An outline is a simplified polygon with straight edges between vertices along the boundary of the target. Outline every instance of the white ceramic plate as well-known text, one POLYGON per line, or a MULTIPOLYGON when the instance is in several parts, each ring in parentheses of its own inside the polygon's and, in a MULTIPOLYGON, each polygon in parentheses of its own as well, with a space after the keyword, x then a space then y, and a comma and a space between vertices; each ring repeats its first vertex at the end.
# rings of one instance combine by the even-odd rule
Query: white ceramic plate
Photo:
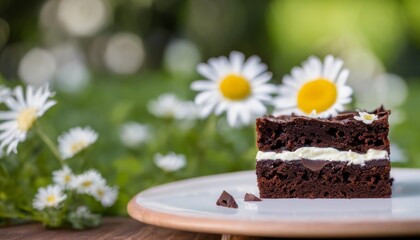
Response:
POLYGON ((410 169, 394 169, 391 174, 394 178, 393 195, 392 199, 264 199, 260 202, 244 202, 243 198, 246 192, 253 193, 258 196, 255 172, 250 171, 216 175, 185 180, 155 187, 142 192, 133 198, 128 206, 128 213, 134 218, 142 222, 159 226, 189 231, 264 236, 295 237, 320 237, 390 236, 420 234, 420 170, 410 169), (216 206, 215 202, 224 189, 233 195, 239 205, 238 209, 233 209, 216 206))

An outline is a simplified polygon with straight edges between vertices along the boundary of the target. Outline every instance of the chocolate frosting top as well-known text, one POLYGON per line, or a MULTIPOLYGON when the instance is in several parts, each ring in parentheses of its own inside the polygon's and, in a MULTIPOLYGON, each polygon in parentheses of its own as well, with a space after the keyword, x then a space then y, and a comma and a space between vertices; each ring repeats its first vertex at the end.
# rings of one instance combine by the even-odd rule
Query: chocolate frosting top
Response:
MULTIPOLYGON (((280 115, 278 116, 268 115, 264 117, 266 119, 275 122, 282 122, 296 120, 296 119, 315 120, 322 122, 329 122, 346 124, 350 122, 356 123, 361 122, 353 118, 356 116, 359 116, 358 111, 345 111, 340 113, 336 116, 327 118, 315 118, 306 116, 302 116, 293 114, 289 115, 280 115)), ((384 106, 383 105, 378 108, 370 112, 366 111, 367 110, 362 110, 360 111, 371 113, 369 114, 374 114, 378 116, 378 120, 375 121, 380 121, 387 120, 391 112, 390 110, 385 110, 384 106)))

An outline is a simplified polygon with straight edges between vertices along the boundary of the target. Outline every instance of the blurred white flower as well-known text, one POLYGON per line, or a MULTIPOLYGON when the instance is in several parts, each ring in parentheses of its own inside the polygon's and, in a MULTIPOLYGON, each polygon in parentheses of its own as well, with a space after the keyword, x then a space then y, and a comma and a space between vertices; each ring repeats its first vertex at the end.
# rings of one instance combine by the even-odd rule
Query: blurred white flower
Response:
POLYGON ((65 132, 58 137, 58 142, 59 146, 58 147, 63 159, 67 159, 72 157, 81 151, 85 149, 96 141, 98 137, 97 133, 89 127, 81 128, 82 127, 77 127, 69 130, 65 132))
POLYGON ((118 74, 130 74, 134 73, 139 69, 142 64, 144 60, 145 54, 142 43, 141 39, 137 36, 131 33, 121 33, 113 35, 109 40, 105 49, 104 57, 104 61, 107 67, 112 71, 118 74))
POLYGON ((78 193, 85 194, 93 195, 93 192, 96 187, 97 186, 101 186, 106 184, 106 182, 103 178, 96 170, 92 169, 87 171, 80 175, 77 175, 74 180, 72 184, 71 188, 76 190, 78 193))
POLYGON ((346 65, 352 74, 348 77, 348 84, 353 88, 355 96, 360 92, 367 95, 371 98, 371 88, 374 82, 372 80, 376 75, 381 74, 385 71, 385 69, 379 58, 370 50, 366 48, 354 47, 352 48, 348 48, 342 55, 346 63, 346 65))
POLYGON ((36 86, 40 86, 52 80, 54 76, 56 69, 56 64, 55 60, 53 56, 49 51, 43 49, 37 48, 32 49, 24 55, 19 64, 18 71, 19 76, 25 83, 36 86))
POLYGON ((265 114, 267 109, 263 102, 269 102, 272 98, 270 94, 275 93, 277 89, 274 85, 266 83, 272 78, 272 74, 266 71, 268 67, 260 61, 259 57, 253 56, 246 60, 244 55, 239 52, 232 52, 229 59, 223 56, 218 58, 210 58, 207 64, 202 63, 198 65, 197 69, 199 73, 209 80, 199 80, 192 83, 191 88, 196 91, 200 92, 195 99, 195 103, 200 107, 200 116, 206 117, 213 112, 217 115, 227 112, 227 120, 230 126, 235 127, 251 124, 255 117, 265 114))
POLYGON ((104 185, 96 185, 93 189, 91 194, 97 201, 101 202, 102 206, 107 207, 108 207, 112 206, 115 202, 118 196, 118 189, 115 187, 111 187, 104 185))
POLYGON ((120 129, 120 139, 123 144, 128 147, 134 148, 137 147, 145 142, 150 138, 149 127, 146 125, 135 122, 128 122, 124 124, 123 124, 120 129))
POLYGON ((0 86, 0 103, 3 103, 12 93, 11 89, 4 86, 0 86))
POLYGON ((72 93, 79 92, 87 86, 89 82, 89 74, 87 69, 85 65, 80 61, 74 60, 65 63, 59 66, 57 70, 56 77, 56 84, 59 89, 66 92, 72 93))
POLYGON ((79 206, 74 213, 78 216, 77 217, 83 218, 87 218, 91 217, 92 214, 87 206, 79 206))
POLYGON ((200 53, 197 47, 191 42, 187 40, 180 39, 176 39, 171 41, 165 51, 164 58, 164 62, 165 66, 170 72, 174 73, 187 74, 191 74, 196 66, 200 61, 200 53))
POLYGON ((65 200, 67 197, 67 195, 63 193, 63 189, 60 186, 56 185, 51 185, 44 188, 39 188, 37 193, 33 201, 33 208, 37 209, 38 210, 42 210, 47 207, 53 207, 57 208, 61 202, 65 200))
POLYGON ((164 118, 184 119, 193 120, 198 117, 198 107, 194 103, 186 101, 182 101, 174 94, 170 93, 166 93, 161 95, 155 100, 149 102, 148 107, 149 112, 153 114, 154 116, 164 118))
POLYGON ((61 169, 53 172, 53 182, 58 185, 64 188, 67 188, 73 185, 73 181, 75 180, 75 177, 71 169, 67 166, 65 166, 61 169))
POLYGON ((38 89, 31 86, 27 86, 25 95, 21 86, 14 88, 12 95, 5 99, 5 104, 11 110, 7 111, 0 111, 0 121, 3 121, 0 125, 0 149, 2 149, 6 146, 8 146, 6 152, 8 155, 12 152, 17 153, 17 147, 19 143, 25 141, 27 133, 32 127, 36 120, 40 117, 50 108, 57 103, 53 100, 48 99, 54 95, 54 93, 50 91, 47 85, 38 89))
POLYGON ((375 82, 375 86, 374 86, 378 100, 382 104, 387 107, 392 109, 400 106, 406 101, 408 94, 408 88, 407 84, 402 77, 394 74, 386 73, 385 74, 381 74, 376 77, 375 82))
POLYGON ((404 150, 397 145, 398 144, 392 144, 391 142, 390 151, 390 158, 391 162, 396 162, 403 163, 408 161, 407 156, 404 150))
POLYGON ((186 163, 186 159, 185 155, 181 154, 177 154, 173 152, 171 152, 166 155, 163 155, 159 153, 155 154, 154 159, 154 163, 160 168, 165 171, 169 172, 173 172, 185 167, 186 163))
POLYGON ((390 116, 389 121, 390 125, 395 125, 405 121, 405 114, 404 110, 400 108, 406 101, 408 93, 408 87, 406 81, 402 78, 394 74, 386 73, 386 70, 380 60, 371 50, 362 48, 358 48, 354 49, 348 49, 344 55, 348 67, 353 71, 349 79, 349 85, 353 86, 355 98, 357 102, 356 106, 361 106, 366 109, 374 109, 383 104, 387 108, 391 108, 393 112, 390 116))
POLYGON ((378 119, 378 116, 374 114, 370 114, 366 112, 358 112, 359 116, 354 116, 354 120, 355 119, 359 121, 361 121, 366 124, 371 124, 376 120, 378 119))
POLYGON ((190 101, 181 101, 179 104, 177 112, 178 112, 178 119, 190 120, 194 120, 198 118, 199 118, 199 109, 197 105, 194 102, 190 101))
POLYGON ((315 110, 317 115, 323 118, 337 115, 340 112, 345 110, 344 105, 350 103, 353 90, 346 83, 349 74, 349 70, 343 68, 343 61, 328 54, 322 62, 319 58, 312 56, 302 63, 302 67, 294 67, 289 75, 284 76, 283 83, 279 89, 279 97, 274 100, 274 104, 276 108, 275 115, 281 115, 294 113, 300 115, 309 115, 315 110))
POLYGON ((39 23, 41 28, 42 26, 43 34, 47 35, 47 39, 49 34, 53 33, 53 35, 55 35, 60 32, 60 30, 61 26, 59 24, 57 20, 57 11, 60 0, 45 0, 39 12, 39 23))
POLYGON ((108 19, 109 15, 108 6, 104 0, 60 0, 57 13, 58 19, 60 23, 67 32, 72 35, 82 37, 87 36, 91 36, 98 32, 106 23, 108 19))
POLYGON ((89 72, 86 65, 84 56, 79 46, 71 42, 65 42, 56 45, 50 49, 55 59, 57 64, 57 68, 54 80, 56 87, 63 91, 70 93, 75 93, 80 91, 88 85, 89 81, 89 72))

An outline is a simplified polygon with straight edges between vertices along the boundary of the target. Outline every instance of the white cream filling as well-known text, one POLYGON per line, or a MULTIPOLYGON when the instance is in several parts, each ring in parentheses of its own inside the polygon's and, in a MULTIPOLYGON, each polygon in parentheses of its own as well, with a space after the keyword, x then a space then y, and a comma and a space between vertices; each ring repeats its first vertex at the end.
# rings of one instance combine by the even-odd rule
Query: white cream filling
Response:
POLYGON ((348 161, 348 164, 359 164, 364 165, 366 161, 378 159, 389 159, 388 152, 384 150, 380 150, 370 149, 365 153, 358 153, 351 151, 340 151, 334 148, 303 147, 293 151, 284 151, 280 153, 274 152, 264 152, 260 151, 257 153, 256 160, 274 160, 279 159, 285 161, 289 161, 305 159, 312 160, 340 161, 348 161))

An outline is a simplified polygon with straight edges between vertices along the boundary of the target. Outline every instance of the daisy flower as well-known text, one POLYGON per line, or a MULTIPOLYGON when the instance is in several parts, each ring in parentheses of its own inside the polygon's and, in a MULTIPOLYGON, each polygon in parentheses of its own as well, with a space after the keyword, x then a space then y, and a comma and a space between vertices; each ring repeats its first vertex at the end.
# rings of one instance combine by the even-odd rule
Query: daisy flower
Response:
POLYGON ((355 119, 359 121, 361 121, 366 124, 371 124, 376 120, 378 119, 378 116, 374 114, 370 114, 366 112, 358 112, 359 116, 354 116, 354 120, 355 119))
POLYGON ((74 215, 81 218, 90 218, 93 214, 89 209, 87 206, 81 206, 77 207, 76 211, 73 212, 74 215))
POLYGON ((97 171, 92 169, 93 170, 89 170, 84 173, 80 175, 76 176, 71 187, 77 190, 77 192, 81 193, 82 194, 93 194, 93 191, 97 185, 105 185, 106 183, 104 179, 102 177, 97 171))
POLYGON ((154 159, 154 163, 160 168, 165 171, 169 172, 173 172, 185 167, 186 163, 186 159, 184 155, 180 154, 176 154, 172 152, 166 155, 163 155, 159 153, 155 154, 154 159))
POLYGON ((67 187, 71 186, 73 181, 74 181, 75 177, 72 172, 72 170, 67 166, 65 166, 61 169, 53 172, 53 182, 58 185, 64 188, 67 187))
POLYGON ((19 86, 13 89, 11 95, 4 100, 5 104, 11 110, 7 111, 0 111, 0 121, 3 121, 0 125, 0 149, 4 149, 7 145, 6 153, 9 154, 12 152, 17 153, 17 147, 19 143, 26 140, 27 133, 32 127, 38 118, 42 116, 47 110, 56 104, 56 101, 48 99, 55 94, 49 90, 48 86, 45 85, 44 87, 36 88, 29 86, 26 87, 26 94, 24 94, 23 88, 19 86))
POLYGON ((331 116, 335 116, 339 112, 344 110, 344 105, 351 102, 351 96, 353 92, 352 88, 346 85, 346 83, 349 73, 348 69, 342 69, 343 61, 328 54, 323 63, 319 58, 313 56, 309 57, 307 61, 303 62, 302 67, 294 67, 291 72, 291 75, 286 75, 283 79, 283 84, 279 89, 280 96, 273 101, 276 108, 275 115, 293 114, 310 116, 314 111, 318 117, 326 118, 331 116))
POLYGON ((89 127, 83 128, 77 127, 71 129, 67 132, 64 133, 58 137, 58 142, 59 146, 58 147, 63 159, 67 159, 72 157, 81 151, 85 149, 96 141, 99 135, 89 127))
POLYGON ((110 187, 106 185, 96 185, 93 190, 92 192, 92 196, 98 201, 101 202, 102 206, 107 207, 108 207, 112 206, 115 202, 117 198, 118 194, 118 189, 114 187, 110 187))
POLYGON ((196 118, 198 110, 196 106, 191 102, 183 101, 178 98, 175 94, 171 93, 165 93, 161 95, 155 100, 151 101, 148 105, 148 109, 150 113, 157 117, 164 118, 172 118, 180 120, 185 119, 192 120, 196 118))
POLYGON ((67 198, 66 194, 63 193, 63 189, 60 186, 56 185, 51 185, 44 188, 39 188, 37 193, 33 201, 33 206, 35 209, 42 210, 47 207, 53 207, 57 208, 61 202, 65 200, 67 198))
POLYGON ((147 141, 150 137, 150 131, 148 126, 146 125, 135 122, 128 122, 124 124, 123 124, 120 129, 120 139, 123 144, 128 147, 134 148, 142 144, 147 141))
POLYGON ((150 113, 157 117, 168 118, 178 118, 179 114, 177 110, 180 103, 180 101, 175 94, 170 93, 167 93, 160 95, 156 100, 152 100, 148 105, 148 109, 150 113))
POLYGON ((208 64, 202 63, 198 65, 197 71, 207 79, 195 81, 191 85, 192 90, 200 92, 195 98, 195 103, 200 107, 200 117, 206 117, 213 112, 217 115, 219 115, 226 111, 229 125, 235 127, 248 124, 256 117, 266 113, 266 106, 262 103, 271 101, 271 94, 276 92, 276 86, 266 83, 272 78, 272 74, 266 71, 268 67, 261 62, 260 58, 256 56, 252 56, 245 61, 244 55, 239 52, 231 52, 229 59, 223 56, 209 59, 208 64))

